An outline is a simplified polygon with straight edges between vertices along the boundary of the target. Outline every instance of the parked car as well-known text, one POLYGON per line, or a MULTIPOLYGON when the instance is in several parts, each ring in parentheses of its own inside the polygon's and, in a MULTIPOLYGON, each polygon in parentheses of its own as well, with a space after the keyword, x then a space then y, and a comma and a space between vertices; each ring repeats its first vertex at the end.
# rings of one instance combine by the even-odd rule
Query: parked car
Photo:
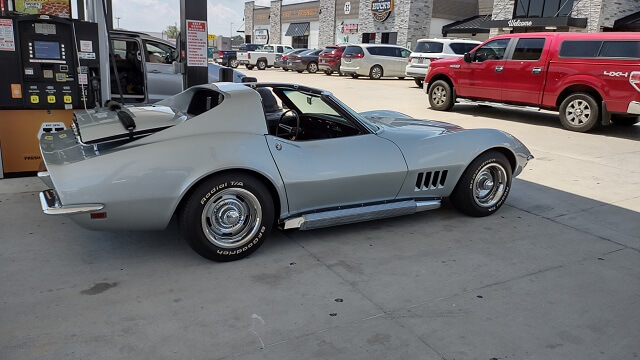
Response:
POLYGON ((221 83, 197 86, 152 106, 113 107, 75 112, 73 129, 41 136, 41 152, 48 171, 38 175, 51 189, 40 193, 41 208, 46 214, 65 215, 82 227, 97 230, 162 230, 176 215, 185 239, 199 255, 217 261, 230 261, 245 257, 262 245, 275 224, 285 229, 305 230, 412 213, 439 208, 442 198, 447 197, 456 208, 472 216, 487 216, 497 211, 504 203, 511 189, 512 177, 517 176, 532 157, 528 149, 514 137, 502 131, 487 129, 465 130, 455 125, 439 122, 416 120, 397 112, 381 111, 358 114, 328 92, 296 84, 221 83))
POLYGON ((296 55, 300 53, 309 50, 307 49, 294 49, 284 54, 280 57, 277 57, 275 61, 274 67, 278 68, 282 68, 285 71, 289 71, 288 65, 287 63, 289 56, 296 55))
POLYGON ((237 54, 237 58, 240 64, 244 64, 247 69, 251 70, 256 67, 260 70, 264 70, 269 67, 273 67, 275 63, 276 58, 286 52, 293 50, 291 46, 276 44, 268 44, 260 47, 253 51, 239 51, 237 54))
POLYGON ((312 49, 293 55, 289 56, 287 60, 287 67, 300 73, 304 72, 306 70, 310 73, 316 73, 318 70, 318 61, 319 55, 322 49, 312 49))
POLYGON ((558 111, 561 123, 568 130, 584 132, 591 130, 601 124, 613 123, 623 125, 637 124, 640 113, 640 72, 638 68, 640 57, 640 33, 602 33, 528 33, 501 35, 490 39, 461 58, 444 59, 432 63, 425 79, 425 87, 431 107, 436 110, 450 110, 459 99, 539 107, 543 109, 558 111))
MULTIPOLYGON (((178 56, 175 45, 167 41, 137 32, 116 30, 110 32, 115 61, 120 83, 120 90, 112 66, 110 66, 111 72, 111 98, 120 99, 120 92, 126 103, 153 103, 169 97, 183 91, 183 80, 181 74, 175 74, 173 68, 173 62, 178 56)), ((212 63, 208 63, 209 82, 218 82, 220 66, 212 63)), ((234 69, 234 82, 240 82, 245 75, 234 69)))
POLYGON ((427 73, 427 70, 431 62, 438 59, 463 57, 464 54, 470 51, 482 42, 473 40, 457 39, 419 39, 414 50, 410 55, 408 62, 405 69, 405 73, 407 77, 413 77, 417 86, 422 88, 424 79, 427 73))
POLYGON ((361 44, 359 45, 349 45, 344 51, 341 60, 340 71, 355 78, 362 76, 367 76, 373 79, 379 79, 383 77, 397 77, 404 80, 405 74, 405 70, 411 50, 396 45, 374 44, 361 44))
POLYGON ((320 53, 319 58, 318 66, 320 71, 323 71, 326 75, 330 75, 334 72, 336 72, 341 76, 344 74, 340 71, 341 59, 343 53, 347 46, 339 45, 334 46, 328 46, 320 53))
POLYGON ((216 63, 221 65, 226 66, 233 68, 237 68, 239 64, 237 58, 237 51, 253 51, 262 45, 254 44, 242 44, 238 50, 223 50, 218 52, 218 56, 215 60, 216 63))

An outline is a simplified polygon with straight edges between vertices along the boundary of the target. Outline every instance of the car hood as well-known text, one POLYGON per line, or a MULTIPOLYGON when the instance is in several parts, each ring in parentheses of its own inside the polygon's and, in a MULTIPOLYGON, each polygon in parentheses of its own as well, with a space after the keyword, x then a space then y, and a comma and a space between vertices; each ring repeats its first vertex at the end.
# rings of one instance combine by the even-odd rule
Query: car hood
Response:
POLYGON ((432 67, 439 66, 448 66, 454 64, 459 64, 463 62, 465 62, 464 61, 463 57, 454 57, 450 58, 443 58, 435 60, 434 60, 430 63, 432 67))
POLYGON ((421 139, 448 134, 450 133, 465 130, 457 125, 444 122, 425 120, 420 120, 412 118, 405 114, 393 111, 371 111, 360 114, 380 128, 378 135, 393 141, 396 137, 421 139))

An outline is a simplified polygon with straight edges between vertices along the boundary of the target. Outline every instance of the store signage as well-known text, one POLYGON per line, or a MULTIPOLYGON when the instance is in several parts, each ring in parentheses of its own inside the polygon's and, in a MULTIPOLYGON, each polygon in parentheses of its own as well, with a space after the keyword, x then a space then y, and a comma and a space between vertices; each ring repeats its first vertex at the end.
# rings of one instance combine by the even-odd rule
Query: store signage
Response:
POLYGON ((350 14, 351 5, 350 2, 346 2, 344 6, 344 14, 346 14, 346 15, 350 14))
POLYGON ((308 9, 294 10, 283 11, 281 15, 281 17, 286 19, 294 17, 301 18, 306 18, 316 16, 318 15, 318 10, 314 8, 313 8, 308 9))
POLYGON ((206 21, 186 20, 187 34, 186 32, 187 44, 187 66, 207 67, 208 54, 207 53, 207 25, 206 21))
POLYGON ((533 26, 533 21, 523 21, 519 19, 512 19, 508 21, 508 25, 512 27, 529 27, 533 26))
POLYGON ((339 27, 339 31, 344 34, 356 34, 358 31, 358 24, 346 24, 342 23, 339 27))
POLYGON ((374 20, 379 22, 383 22, 387 20, 393 10, 394 6, 394 0, 371 0, 371 11, 373 15, 374 20))
POLYGON ((269 39, 269 34, 267 29, 257 29, 255 30, 254 31, 254 41, 252 41, 256 44, 267 44, 269 39))
POLYGON ((30 14, 37 14, 35 15, 43 14, 69 18, 71 15, 71 4, 70 0, 15 0, 15 11, 30 14))

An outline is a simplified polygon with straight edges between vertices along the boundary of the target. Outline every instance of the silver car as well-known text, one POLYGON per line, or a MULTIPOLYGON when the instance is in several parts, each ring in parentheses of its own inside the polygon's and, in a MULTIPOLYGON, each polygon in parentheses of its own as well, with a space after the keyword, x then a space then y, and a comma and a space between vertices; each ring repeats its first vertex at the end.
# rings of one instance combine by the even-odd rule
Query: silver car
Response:
POLYGON ((361 44, 359 45, 349 45, 342 54, 340 71, 355 78, 362 76, 367 76, 373 79, 379 79, 383 77, 397 77, 404 80, 405 74, 405 70, 411 50, 396 45, 374 44, 361 44))
POLYGON ((273 227, 304 230, 409 214, 439 208, 443 198, 448 197, 456 208, 472 216, 486 216, 498 211, 510 192, 513 177, 519 174, 532 157, 528 149, 514 137, 502 131, 487 129, 465 130, 455 125, 439 122, 415 120, 393 110, 357 113, 326 91, 295 84, 221 83, 194 87, 154 105, 121 107, 117 102, 108 108, 75 112, 72 129, 54 133, 45 133, 41 138, 41 151, 48 171, 38 174, 51 189, 40 193, 41 208, 46 214, 67 216, 82 227, 95 230, 163 230, 175 214, 184 238, 198 254, 215 261, 231 261, 247 256, 263 244, 273 227))

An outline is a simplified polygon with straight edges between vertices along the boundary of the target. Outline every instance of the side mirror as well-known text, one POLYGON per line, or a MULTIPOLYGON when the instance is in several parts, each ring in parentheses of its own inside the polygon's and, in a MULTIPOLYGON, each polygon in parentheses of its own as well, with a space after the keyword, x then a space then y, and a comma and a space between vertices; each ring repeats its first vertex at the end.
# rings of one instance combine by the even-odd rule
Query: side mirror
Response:
POLYGON ((464 61, 468 63, 471 63, 473 59, 473 57, 471 53, 468 52, 464 54, 464 61))

